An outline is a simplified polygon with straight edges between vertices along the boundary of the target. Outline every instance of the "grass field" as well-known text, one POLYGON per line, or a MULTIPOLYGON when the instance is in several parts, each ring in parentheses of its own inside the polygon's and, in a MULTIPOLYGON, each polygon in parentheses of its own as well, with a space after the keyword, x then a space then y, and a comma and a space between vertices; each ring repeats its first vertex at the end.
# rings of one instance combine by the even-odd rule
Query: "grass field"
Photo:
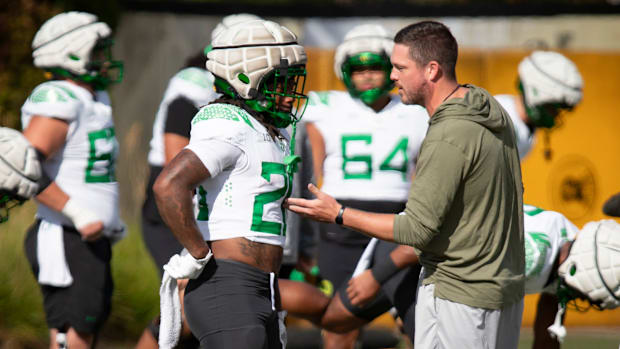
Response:
MULTIPOLYGON (((34 206, 31 202, 13 211, 9 222, 0 225, 0 253, 3 261, 0 265, 0 349, 42 349, 46 347, 47 335, 39 289, 30 270, 23 251, 23 240, 26 229, 33 222, 34 206)), ((115 290, 112 313, 103 331, 99 348, 113 348, 123 349, 133 347, 143 329, 158 311, 158 277, 151 259, 144 247, 138 224, 133 224, 127 237, 113 247, 113 275, 115 283, 115 290)), ((619 349, 620 339, 620 328, 568 328, 568 335, 562 348, 567 349, 585 348, 590 349, 619 349)), ((289 346, 289 349, 302 348, 319 348, 320 338, 317 330, 294 324, 290 329, 291 339, 290 344, 301 343, 297 346, 289 346)), ((531 348, 532 334, 530 329, 525 328, 522 332, 519 349, 531 348)), ((397 348, 407 348, 402 342, 397 348)))

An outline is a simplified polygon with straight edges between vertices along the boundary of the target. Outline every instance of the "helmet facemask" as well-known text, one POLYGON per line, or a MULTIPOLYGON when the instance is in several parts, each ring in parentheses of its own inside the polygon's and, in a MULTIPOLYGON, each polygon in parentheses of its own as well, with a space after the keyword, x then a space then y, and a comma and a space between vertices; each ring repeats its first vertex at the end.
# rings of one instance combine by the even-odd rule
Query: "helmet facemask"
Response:
POLYGON ((3 223, 9 220, 9 213, 10 209, 14 208, 23 204, 27 200, 11 193, 0 189, 0 223, 3 223))
POLYGON ((394 83, 390 78, 390 74, 392 67, 389 58, 385 53, 381 54, 370 52, 363 52, 346 58, 344 62, 341 66, 342 76, 342 80, 351 96, 358 98, 367 105, 371 105, 380 98, 389 94, 389 91, 393 88, 394 83), (385 76, 384 83, 379 87, 363 91, 357 89, 351 78, 354 71, 361 68, 371 70, 380 70, 384 72, 385 76))
POLYGON ((526 95, 523 90, 523 86, 520 80, 518 83, 518 88, 522 97, 526 113, 531 124, 536 127, 545 128, 552 128, 561 123, 561 114, 565 111, 571 111, 574 107, 562 102, 552 102, 535 105, 528 103, 526 95))

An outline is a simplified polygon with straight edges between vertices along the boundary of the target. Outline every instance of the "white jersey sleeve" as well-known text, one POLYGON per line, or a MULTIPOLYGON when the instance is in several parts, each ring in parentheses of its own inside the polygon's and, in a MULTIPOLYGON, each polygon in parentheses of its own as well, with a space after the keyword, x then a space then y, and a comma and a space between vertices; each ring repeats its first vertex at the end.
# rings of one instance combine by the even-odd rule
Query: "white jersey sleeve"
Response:
POLYGON ((149 165, 160 166, 164 165, 165 154, 163 138, 164 134, 166 121, 168 117, 168 106, 177 98, 182 97, 190 101, 198 109, 206 105, 220 96, 213 88, 214 76, 205 69, 190 67, 181 70, 171 78, 165 91, 157 112, 153 126, 153 134, 150 143, 150 150, 148 156, 149 165))
POLYGON ((285 130, 281 130, 283 137, 274 139, 260 123, 244 110, 238 107, 226 104, 210 104, 200 110, 193 120, 190 141, 188 148, 198 154, 207 168, 217 166, 221 167, 221 171, 199 185, 196 196, 196 220, 205 240, 210 241, 242 237, 261 242, 283 246, 285 240, 286 224, 286 214, 282 204, 286 197, 290 196, 292 188, 292 179, 284 164, 284 159, 289 153, 289 137, 285 130), (227 143, 228 155, 216 155, 199 147, 205 142, 227 143), (211 165, 214 160, 222 165, 211 165), (238 148, 239 152, 234 151, 231 147, 238 148), (222 159, 230 155, 232 159, 222 159))
POLYGON ((519 97, 508 95, 496 95, 495 98, 508 113, 513 124, 516 138, 519 155, 521 159, 527 156, 533 146, 534 140, 534 134, 521 118, 518 112, 515 99, 519 97))
MULTIPOLYGON (((119 147, 116 138, 109 97, 106 91, 97 91, 94 96, 90 91, 68 81, 51 81, 39 85, 32 93, 22 108, 22 124, 25 129, 34 115, 45 117, 59 118, 67 121, 69 126, 65 142, 61 149, 46 160, 42 165, 42 170, 65 192, 74 200, 87 209, 97 214, 98 218, 102 220, 106 229, 117 230, 122 226, 118 210, 118 185, 115 174, 116 162, 119 147)), ((59 212, 39 203, 37 216, 50 222, 70 226, 74 225, 69 219, 59 212)))
POLYGON ((525 252, 526 256, 525 275, 526 278, 525 293, 530 294, 542 292, 555 293, 557 286, 557 280, 550 280, 554 263, 562 246, 565 242, 573 240, 579 229, 560 213, 552 211, 546 211, 536 207, 528 205, 524 205, 524 230, 525 252))
POLYGON ((28 120, 24 120, 27 124, 30 120, 30 116, 35 115, 60 119, 67 121, 76 120, 82 107, 81 101, 71 89, 67 87, 65 83, 58 81, 48 81, 37 86, 28 98, 22 108, 22 113, 28 116, 28 120))
POLYGON ((381 200, 403 202, 407 200, 409 189, 420 147, 428 128, 428 116, 426 110, 420 106, 402 104, 398 96, 391 96, 390 102, 380 111, 376 112, 358 99, 353 98, 345 91, 329 91, 318 93, 310 93, 310 101, 305 113, 311 117, 306 122, 312 122, 323 137, 326 156, 323 163, 323 183, 322 190, 338 199, 347 199, 371 201, 381 200))

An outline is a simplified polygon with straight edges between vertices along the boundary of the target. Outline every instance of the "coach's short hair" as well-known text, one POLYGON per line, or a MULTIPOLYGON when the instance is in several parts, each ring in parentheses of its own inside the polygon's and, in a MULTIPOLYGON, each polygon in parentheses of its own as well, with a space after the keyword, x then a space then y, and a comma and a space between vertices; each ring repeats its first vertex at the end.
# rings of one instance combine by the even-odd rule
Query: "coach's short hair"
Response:
POLYGON ((421 22, 409 25, 399 31, 394 38, 394 43, 404 45, 409 47, 409 52, 412 59, 418 64, 423 66, 427 64, 431 61, 437 61, 440 65, 448 78, 456 80, 455 68, 458 54, 458 44, 447 26, 439 22, 433 21, 423 21, 421 22))

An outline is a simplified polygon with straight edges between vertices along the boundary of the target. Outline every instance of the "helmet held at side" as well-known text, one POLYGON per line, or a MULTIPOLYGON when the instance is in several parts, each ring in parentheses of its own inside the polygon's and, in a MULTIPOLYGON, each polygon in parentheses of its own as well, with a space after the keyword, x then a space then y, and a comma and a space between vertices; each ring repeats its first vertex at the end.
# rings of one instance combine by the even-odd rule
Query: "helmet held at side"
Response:
POLYGON ((364 24, 355 27, 346 34, 343 42, 337 47, 334 62, 334 70, 338 78, 342 80, 350 94, 355 98, 359 98, 366 104, 371 104, 381 97, 388 94, 394 85, 390 78, 390 74, 392 67, 390 60, 390 56, 393 49, 393 36, 382 26, 378 24, 364 24), (376 69, 384 71, 385 75, 385 79, 382 86, 364 91, 358 90, 353 83, 351 79, 352 71, 361 68, 376 69))
POLYGON ((285 127, 299 119, 303 113, 302 104, 306 97, 303 93, 306 73, 305 66, 307 59, 304 49, 297 42, 297 37, 289 29, 274 22, 261 20, 238 23, 225 30, 217 36, 207 56, 206 68, 216 77, 215 84, 217 90, 231 98, 242 100, 247 106, 256 111, 267 113, 276 127, 285 127), (291 110, 280 110, 278 101, 283 98, 294 98, 296 107, 291 110))
POLYGON ((8 219, 8 213, 11 208, 20 204, 34 196, 38 189, 38 181, 41 175, 41 171, 40 164, 37 158, 35 150, 21 133, 15 130, 4 127, 0 127, 0 224, 8 219))
POLYGON ((592 304, 602 309, 613 309, 620 306, 620 225, 612 220, 602 220, 600 221, 587 223, 579 233, 571 248, 567 259, 559 266, 558 273, 564 283, 585 297, 592 304))
POLYGON ((111 30, 107 24, 99 21, 95 15, 84 12, 71 11, 59 14, 47 20, 37 32, 32 43, 34 65, 60 76, 78 80, 90 84, 97 90, 104 90, 109 84, 121 82, 123 74, 123 62, 111 59, 111 48, 114 41, 110 38, 111 30))
POLYGON ((519 87, 529 119, 535 127, 552 128, 555 124, 555 117, 562 110, 569 110, 576 106, 582 99, 583 79, 576 65, 562 54, 550 51, 535 51, 521 61, 518 67, 519 87))

